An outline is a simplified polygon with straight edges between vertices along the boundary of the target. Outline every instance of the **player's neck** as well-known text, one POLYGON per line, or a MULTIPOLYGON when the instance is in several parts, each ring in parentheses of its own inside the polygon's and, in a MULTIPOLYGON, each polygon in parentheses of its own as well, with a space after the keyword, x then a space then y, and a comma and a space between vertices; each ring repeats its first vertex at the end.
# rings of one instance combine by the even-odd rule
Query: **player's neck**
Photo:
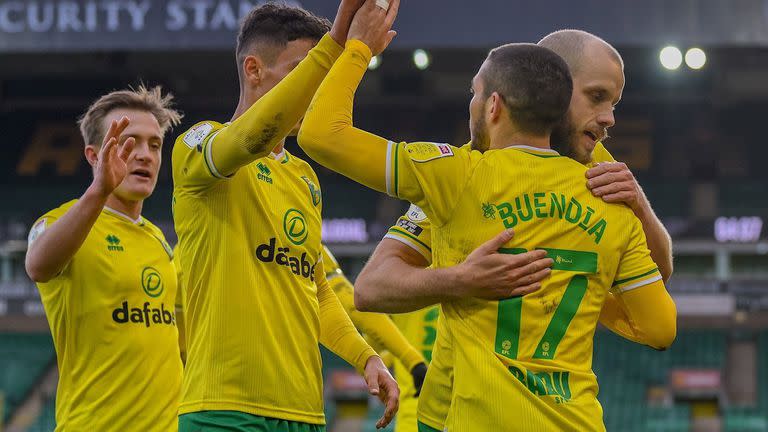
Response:
POLYGON ((253 103, 247 104, 244 100, 244 99, 241 94, 241 97, 234 113, 230 121, 234 121, 242 115, 248 110, 252 104, 253 103))
POLYGON ((114 194, 110 194, 106 202, 105 206, 111 209, 124 214, 128 216, 134 220, 138 220, 141 216, 143 205, 143 200, 139 201, 128 201, 120 198, 114 194))
POLYGON ((242 115, 255 103, 266 93, 261 93, 261 89, 249 88, 243 88, 241 85, 238 104, 234 113, 230 121, 234 121, 242 115))
POLYGON ((258 100, 260 96, 255 94, 249 89, 244 89, 241 87, 238 104, 234 113, 230 121, 234 121, 242 115, 258 100))
POLYGON ((276 155, 280 155, 283 152, 285 144, 285 140, 284 139, 278 143, 274 148, 272 151, 272 153, 276 155))
POLYGON ((522 145, 544 149, 550 149, 550 139, 548 135, 540 136, 517 132, 508 132, 508 133, 493 135, 495 134, 491 134, 490 139, 490 144, 489 149, 501 149, 517 145, 522 145))

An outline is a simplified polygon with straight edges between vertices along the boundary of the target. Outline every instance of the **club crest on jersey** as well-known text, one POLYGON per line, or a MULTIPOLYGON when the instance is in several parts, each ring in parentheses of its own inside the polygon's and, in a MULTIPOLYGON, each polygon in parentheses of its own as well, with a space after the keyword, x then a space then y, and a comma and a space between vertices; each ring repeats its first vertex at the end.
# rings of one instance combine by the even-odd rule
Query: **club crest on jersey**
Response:
POLYGON ((315 185, 312 180, 305 176, 302 176, 302 179, 307 183, 310 193, 313 205, 316 206, 320 204, 321 200, 321 192, 320 188, 315 185))
POLYGON ((201 146, 205 139, 213 130, 214 126, 210 123, 204 123, 196 126, 189 130, 183 137, 183 141, 189 148, 193 149, 197 148, 201 146))
POLYGON ((423 211, 421 208, 413 204, 411 204, 405 216, 410 220, 416 223, 422 222, 427 219, 427 215, 423 211))
POLYGON ((405 149, 409 154, 410 158, 415 162, 426 162, 441 158, 454 156, 453 150, 451 146, 447 144, 443 144, 420 142, 412 143, 406 144, 405 149))

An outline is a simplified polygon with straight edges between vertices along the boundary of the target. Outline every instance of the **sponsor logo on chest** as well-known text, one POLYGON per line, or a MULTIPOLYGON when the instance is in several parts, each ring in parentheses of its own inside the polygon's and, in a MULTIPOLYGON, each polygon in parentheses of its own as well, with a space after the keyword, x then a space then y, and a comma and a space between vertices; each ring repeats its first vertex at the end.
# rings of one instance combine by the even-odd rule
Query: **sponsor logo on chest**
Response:
MULTIPOLYGON (((133 304, 127 300, 123 300, 119 306, 113 309, 111 315, 114 322, 121 325, 130 324, 137 324, 149 328, 154 325, 176 325, 175 306, 171 305, 167 306, 162 301, 159 305, 153 304, 149 301, 140 302, 139 304, 133 304)), ((164 292, 165 284, 159 271, 153 267, 147 266, 143 268, 140 274, 139 284, 142 291, 150 300, 159 298, 164 292)))

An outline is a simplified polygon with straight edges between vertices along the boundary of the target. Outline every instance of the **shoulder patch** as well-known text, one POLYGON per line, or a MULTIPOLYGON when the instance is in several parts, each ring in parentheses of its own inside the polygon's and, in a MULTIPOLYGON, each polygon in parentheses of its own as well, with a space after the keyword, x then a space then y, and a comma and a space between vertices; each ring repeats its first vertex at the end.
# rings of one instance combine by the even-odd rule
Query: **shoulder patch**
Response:
POLYGON ((32 244, 45 230, 47 226, 47 218, 41 218, 38 222, 34 224, 29 233, 28 238, 28 246, 32 244))
POLYGON ((447 144, 443 144, 420 142, 412 143, 406 144, 405 149, 408 153, 411 159, 415 162, 427 162, 435 159, 454 156, 453 150, 451 146, 447 144))
POLYGON ((189 148, 194 149, 201 146, 207 136, 213 131, 214 127, 211 123, 206 122, 193 127, 184 135, 183 140, 184 142, 189 148))
POLYGON ((416 223, 410 220, 401 218, 397 221, 396 226, 401 229, 407 232, 416 236, 420 236, 424 229, 416 223))
POLYGON ((405 216, 410 220, 417 223, 422 222, 427 219, 427 215, 425 214, 421 208, 413 204, 411 204, 405 216))

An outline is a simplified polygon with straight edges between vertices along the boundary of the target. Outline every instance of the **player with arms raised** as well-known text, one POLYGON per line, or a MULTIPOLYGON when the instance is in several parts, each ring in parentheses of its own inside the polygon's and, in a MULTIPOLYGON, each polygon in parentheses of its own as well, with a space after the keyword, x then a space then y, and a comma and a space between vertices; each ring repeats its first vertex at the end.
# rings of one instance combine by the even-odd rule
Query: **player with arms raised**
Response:
POLYGON ((285 137, 295 129, 315 91, 342 50, 348 27, 360 1, 343 0, 332 29, 327 21, 298 8, 269 3, 252 10, 244 20, 239 31, 236 55, 241 89, 240 100, 230 123, 202 121, 178 138, 173 149, 174 217, 186 294, 187 356, 179 423, 179 431, 215 430, 238 430, 245 425, 270 431, 324 431, 321 366, 319 341, 363 372, 372 394, 377 394, 388 406, 378 426, 386 425, 397 410, 398 387, 378 356, 360 337, 324 277, 321 240, 321 194, 316 175, 308 164, 283 149, 285 137))
POLYGON ((513 254, 541 248, 556 262, 544 289, 523 297, 497 302, 473 298, 443 303, 445 323, 453 338, 454 383, 447 428, 454 431, 493 430, 504 427, 520 430, 604 430, 594 374, 591 370, 592 336, 606 296, 610 289, 622 299, 641 298, 659 306, 657 347, 669 346, 675 334, 674 305, 659 305, 669 299, 657 267, 647 249, 641 223, 628 207, 606 203, 592 195, 584 183, 586 167, 549 149, 549 135, 567 111, 572 85, 566 63, 550 50, 529 44, 511 44, 492 50, 473 82, 474 95, 470 108, 472 147, 485 153, 430 143, 397 144, 354 128, 351 123, 353 95, 371 56, 386 47, 391 20, 367 3, 357 16, 373 15, 379 17, 378 26, 358 26, 353 23, 346 49, 318 91, 300 134, 300 145, 318 162, 373 188, 420 205, 433 223, 433 266, 440 268, 461 263, 472 249, 504 228, 518 230, 513 243, 498 251, 513 254))
MULTIPOLYGON (((544 37, 538 44, 551 49, 565 60, 572 74, 574 88, 568 113, 568 121, 553 131, 553 144, 563 149, 561 153, 592 167, 587 171, 588 185, 593 193, 607 201, 618 199, 630 206, 641 221, 652 256, 665 282, 672 272, 671 240, 634 177, 624 164, 616 162, 600 141, 596 142, 593 137, 604 138, 615 122, 614 105, 620 100, 624 84, 623 62, 619 53, 606 41, 585 31, 571 29, 556 31, 544 37)), ((446 287, 447 278, 433 278, 434 269, 425 269, 431 261, 431 223, 417 206, 412 206, 388 232, 357 279, 355 290, 361 309, 383 312, 394 312, 417 306, 425 298, 432 301, 441 294, 448 301, 463 291, 460 284, 477 284, 477 280, 453 277, 454 285, 446 287), (392 279, 391 274, 403 275, 392 279)), ((620 302, 616 296, 609 293, 601 313, 600 322, 627 339, 651 346, 655 339, 656 311, 641 302, 632 303, 620 302)), ((430 380, 419 408, 419 417, 423 427, 442 431, 450 400, 450 365, 434 363, 429 368, 430 380)), ((436 307, 428 307, 415 312, 395 315, 397 322, 411 343, 416 344, 435 338, 425 338, 425 333, 434 331, 436 307)), ((408 377, 402 379, 395 369, 401 389, 401 399, 397 426, 399 430, 406 423, 414 430, 415 423, 403 422, 416 401, 408 393, 408 377)), ((474 268, 468 268, 466 262, 454 269, 465 275, 478 275, 474 268)), ((449 350, 449 336, 434 350, 449 350)), ((484 255, 485 260, 501 260, 502 256, 484 255)), ((509 295, 489 291, 498 295, 488 299, 504 299, 509 295)), ((490 243, 502 245, 507 240, 493 238, 490 243)), ((434 348, 426 344, 419 348, 428 352, 434 348)), ((487 251, 496 252, 495 248, 481 247, 487 251)))

